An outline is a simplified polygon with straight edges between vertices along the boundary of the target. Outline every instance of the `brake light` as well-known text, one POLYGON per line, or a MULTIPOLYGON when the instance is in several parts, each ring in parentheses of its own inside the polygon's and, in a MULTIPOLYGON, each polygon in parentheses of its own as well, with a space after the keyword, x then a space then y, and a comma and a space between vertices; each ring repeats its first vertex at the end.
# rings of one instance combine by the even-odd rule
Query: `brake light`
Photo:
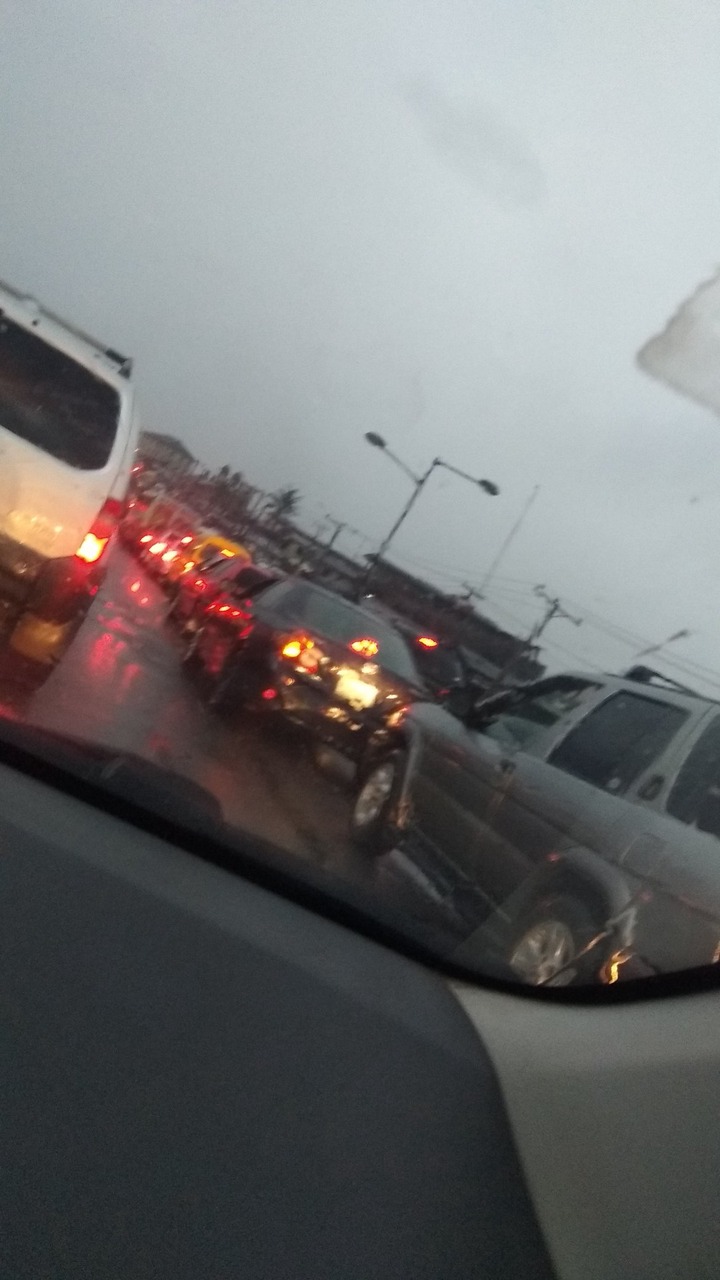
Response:
POLYGON ((166 563, 170 563, 177 557, 179 553, 175 550, 167 550, 162 556, 162 561, 166 563))
POLYGON ((102 556, 122 514, 123 504, 118 498, 107 498, 91 527, 82 540, 75 554, 78 559, 88 564, 96 563, 102 556))
POLYGON ((85 536, 82 542, 76 552, 76 557, 88 564, 94 563, 98 561, 102 555, 107 545, 109 538, 99 538, 90 531, 85 536))
POLYGON ((280 650, 281 656, 292 662, 296 669, 312 675, 318 674, 319 666, 319 659, 321 655, 315 646, 313 641, 309 636, 302 635, 292 637, 284 642, 280 650))
POLYGON ((432 649, 438 647, 438 642, 436 639, 426 636, 417 636, 417 642, 418 644, 428 649, 432 649))
POLYGON ((152 541, 152 534, 147 534, 143 536, 139 540, 141 544, 146 544, 152 541))
POLYGON ((189 545, 192 541, 192 537, 193 536, 189 535, 181 539, 180 545, 185 546, 189 545))
POLYGON ((154 542, 149 548, 149 553, 153 555, 157 555, 164 551, 167 545, 167 542, 154 542))
POLYGON ((377 655, 379 650, 378 642, 371 638, 367 637, 353 640, 349 646, 354 652, 366 657, 372 657, 377 655))

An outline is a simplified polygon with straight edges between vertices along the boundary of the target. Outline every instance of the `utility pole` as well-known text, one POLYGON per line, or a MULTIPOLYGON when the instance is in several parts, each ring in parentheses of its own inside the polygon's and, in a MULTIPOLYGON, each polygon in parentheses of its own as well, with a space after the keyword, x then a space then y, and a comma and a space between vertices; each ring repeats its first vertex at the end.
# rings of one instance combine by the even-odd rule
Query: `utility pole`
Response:
POLYGON ((546 610, 544 616, 534 625, 526 642, 526 647, 531 647, 536 644, 546 628, 555 618, 561 618, 569 621, 574 625, 579 627, 582 623, 582 619, 572 615, 563 608, 558 598, 549 596, 543 584, 534 587, 534 594, 546 602, 546 610))
POLYGON ((347 522, 338 520, 328 514, 327 513, 321 526, 324 530, 328 523, 335 526, 329 541, 324 545, 316 562, 316 571, 320 570, 326 564, 329 554, 342 531, 347 527, 347 522))
POLYGON ((494 692, 501 688, 506 678, 512 671, 516 664, 534 648, 538 648, 538 643, 546 628, 553 620, 558 619, 570 621, 574 625, 579 627, 582 623, 582 619, 574 616, 567 612, 562 605, 559 598, 550 596, 543 584, 534 587, 534 594, 545 602, 546 607, 543 616, 535 623, 520 649, 501 670, 498 674, 494 687, 488 692, 494 692))
POLYGON ((456 598, 463 603, 470 603, 476 600, 481 602, 484 598, 482 591, 474 587, 465 580, 462 585, 465 594, 456 598))
POLYGON ((329 540, 325 546, 323 559, 325 558, 334 545, 339 535, 347 526, 347 522, 343 521, 339 521, 327 514, 325 518, 330 524, 335 526, 334 530, 329 540))

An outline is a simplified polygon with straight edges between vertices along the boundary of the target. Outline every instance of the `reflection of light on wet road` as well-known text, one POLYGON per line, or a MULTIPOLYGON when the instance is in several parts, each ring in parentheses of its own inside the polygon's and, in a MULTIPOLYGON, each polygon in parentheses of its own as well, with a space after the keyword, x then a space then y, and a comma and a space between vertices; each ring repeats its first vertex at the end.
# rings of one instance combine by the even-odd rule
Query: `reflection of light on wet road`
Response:
POLYGON ((30 701, 25 717, 39 726, 80 736, 142 754, 195 779, 218 797, 228 822, 325 866, 365 878, 366 866, 348 843, 348 799, 343 789, 317 773, 304 746, 295 737, 260 731, 250 717, 231 727, 206 710, 179 666, 179 640, 165 621, 168 604, 162 592, 120 548, 115 549, 105 585, 65 661, 30 701))

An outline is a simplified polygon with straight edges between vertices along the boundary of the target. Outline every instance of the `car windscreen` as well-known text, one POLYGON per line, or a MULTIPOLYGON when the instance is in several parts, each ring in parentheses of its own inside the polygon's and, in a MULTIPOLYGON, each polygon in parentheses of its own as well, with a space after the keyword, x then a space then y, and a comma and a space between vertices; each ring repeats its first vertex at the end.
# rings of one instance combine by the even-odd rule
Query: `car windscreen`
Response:
POLYGON ((381 619, 328 592, 320 591, 303 583, 294 583, 281 586, 267 593, 264 598, 267 605, 278 608, 295 625, 302 626, 324 638, 348 646, 357 641, 367 639, 377 643, 377 652, 374 658, 384 669, 412 683, 418 683, 418 675, 409 650, 402 637, 381 619))
POLYGON ((120 404, 118 392, 105 381, 95 376, 82 365, 1 314, 0 319, 0 426, 53 457, 79 470, 98 470, 107 463, 116 437, 120 404))
POLYGON ((562 718, 576 710, 587 690, 593 687, 589 681, 561 677, 539 683, 531 690, 512 699, 507 710, 501 712, 483 730, 484 736, 494 739, 507 750, 528 749, 562 718))

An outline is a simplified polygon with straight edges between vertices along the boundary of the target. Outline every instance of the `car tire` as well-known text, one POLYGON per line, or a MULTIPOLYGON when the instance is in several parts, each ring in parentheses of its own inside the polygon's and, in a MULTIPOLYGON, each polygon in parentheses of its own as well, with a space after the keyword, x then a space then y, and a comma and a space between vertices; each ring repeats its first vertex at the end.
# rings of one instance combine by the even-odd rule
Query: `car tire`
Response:
POLYGON ((387 852, 397 843, 399 832, 396 817, 396 812, 406 768, 406 757, 402 751, 392 751, 377 759, 362 772, 350 819, 352 838, 358 846, 377 857, 387 852))
POLYGON ((607 957, 607 946, 600 942, 584 955, 584 950, 593 939, 604 931, 598 910, 578 896, 568 893, 547 895, 526 913, 516 930, 508 951, 508 963, 514 974, 528 985, 557 986, 589 985, 599 982, 599 973, 607 957))

